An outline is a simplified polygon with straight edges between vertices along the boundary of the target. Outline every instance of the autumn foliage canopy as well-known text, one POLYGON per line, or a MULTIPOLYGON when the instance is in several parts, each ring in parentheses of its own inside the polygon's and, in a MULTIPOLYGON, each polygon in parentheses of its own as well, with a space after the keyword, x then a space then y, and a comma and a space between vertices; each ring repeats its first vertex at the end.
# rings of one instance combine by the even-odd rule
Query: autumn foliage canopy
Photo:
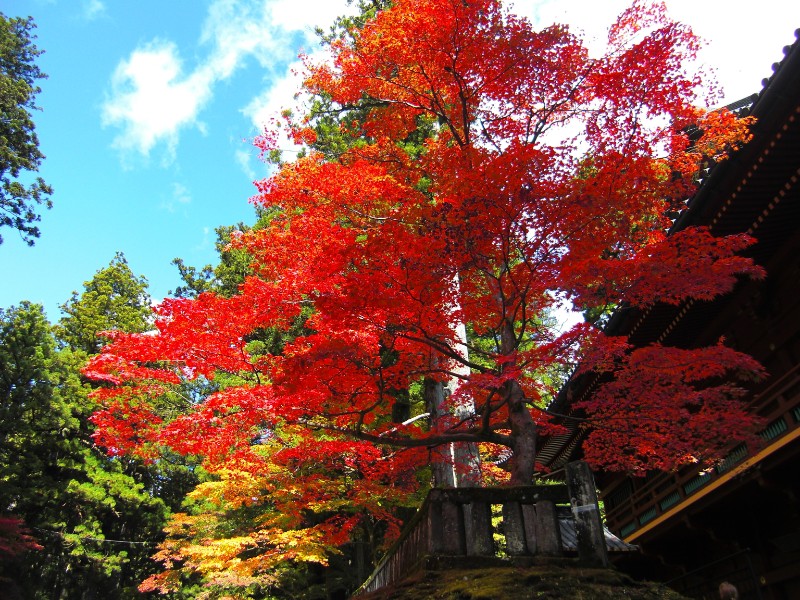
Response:
MULTIPOLYGON (((546 408, 562 379, 547 374, 575 367, 618 373, 585 408, 596 432, 587 441, 587 455, 596 464, 622 469, 673 468, 685 462, 714 458, 736 435, 745 435, 749 421, 738 401, 740 390, 729 381, 757 376, 758 364, 723 346, 688 351, 658 346, 635 350, 586 321, 562 332, 552 317, 555 305, 569 302, 583 310, 626 303, 639 307, 713 298, 730 290, 740 275, 760 276, 760 270, 736 254, 752 242, 744 236, 717 238, 699 227, 668 236, 669 214, 684 209, 702 161, 724 159, 724 152, 746 141, 748 125, 726 112, 704 114, 698 77, 683 72, 698 43, 689 29, 668 19, 660 3, 637 2, 611 27, 605 54, 592 56, 582 38, 560 24, 537 30, 493 0, 400 0, 331 44, 328 62, 309 64, 305 92, 327 100, 348 143, 339 153, 323 152, 315 119, 294 115, 286 126, 303 152, 257 185, 256 205, 276 211, 267 226, 234 237, 231 246, 252 256, 251 273, 233 296, 206 292, 194 298, 165 299, 155 310, 154 332, 115 335, 86 373, 109 384, 98 392, 97 441, 113 453, 157 457, 164 449, 203 456, 209 469, 249 473, 292 506, 356 506, 380 514, 379 497, 400 497, 420 486, 419 468, 442 457, 435 450, 451 442, 476 445, 487 458, 511 455, 504 470, 484 459, 482 477, 526 483, 535 473, 537 440, 555 430, 546 408), (286 331, 304 325, 278 352, 261 343, 265 331, 286 331), (684 131, 692 123, 705 133, 691 143, 684 131)), ((360 517, 355 509, 326 530, 342 534, 360 517)), ((272 129, 257 141, 265 153, 276 148, 278 136, 272 129)))

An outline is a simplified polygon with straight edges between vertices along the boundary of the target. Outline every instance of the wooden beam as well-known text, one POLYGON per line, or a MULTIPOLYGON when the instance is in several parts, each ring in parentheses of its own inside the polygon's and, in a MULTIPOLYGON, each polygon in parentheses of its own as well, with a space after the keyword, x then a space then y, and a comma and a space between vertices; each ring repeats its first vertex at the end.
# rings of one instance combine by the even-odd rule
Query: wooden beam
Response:
POLYGON ((684 510, 716 490, 728 482, 756 465, 767 457, 800 438, 800 428, 796 428, 788 434, 778 439, 775 443, 770 445, 702 488, 684 500, 642 527, 624 538, 627 543, 634 543, 646 533, 679 514, 684 510))

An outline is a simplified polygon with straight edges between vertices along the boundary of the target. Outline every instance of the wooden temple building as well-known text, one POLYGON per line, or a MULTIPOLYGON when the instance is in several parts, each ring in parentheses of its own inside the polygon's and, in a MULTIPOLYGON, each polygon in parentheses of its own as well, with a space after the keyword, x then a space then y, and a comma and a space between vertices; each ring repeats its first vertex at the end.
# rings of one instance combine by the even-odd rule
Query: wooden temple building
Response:
MULTIPOLYGON (((764 84, 761 92, 731 107, 757 117, 753 140, 730 159, 713 167, 676 221, 672 230, 705 224, 717 235, 747 232, 758 240, 747 252, 768 272, 764 281, 741 281, 733 292, 712 302, 690 302, 680 306, 656 306, 647 311, 619 310, 606 326, 612 335, 627 335, 631 343, 640 346, 656 342, 686 348, 710 345, 723 336, 730 346, 756 357, 770 374, 748 395, 749 408, 764 420, 760 446, 733 445, 724 461, 707 471, 688 468, 675 472, 653 472, 642 478, 597 472, 608 528, 622 539, 641 548, 637 557, 625 553, 621 567, 643 577, 658 579, 693 598, 718 598, 717 588, 722 580, 735 583, 742 599, 787 600, 800 598, 800 40, 794 41, 764 84)), ((549 439, 540 453, 540 462, 554 470, 579 456, 584 430, 565 420, 572 432, 549 439)), ((570 401, 565 393, 556 401, 555 412, 569 413, 571 403, 592 394, 598 379, 585 377, 570 382, 570 401)))

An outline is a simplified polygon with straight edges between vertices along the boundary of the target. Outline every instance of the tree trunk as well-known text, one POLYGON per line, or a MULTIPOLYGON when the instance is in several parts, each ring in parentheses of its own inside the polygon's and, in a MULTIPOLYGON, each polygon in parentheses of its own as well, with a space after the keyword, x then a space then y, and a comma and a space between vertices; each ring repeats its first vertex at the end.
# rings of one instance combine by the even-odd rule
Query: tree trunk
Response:
MULTIPOLYGON (((435 487, 472 487, 479 486, 481 482, 480 457, 477 444, 470 442, 454 442, 434 448, 433 472, 435 487)), ((425 379, 424 390, 427 411, 430 415, 432 429, 444 433, 458 423, 472 417, 475 413, 474 402, 470 399, 463 399, 454 406, 446 400, 457 392, 463 378, 469 377, 469 367, 457 361, 453 368, 453 373, 446 385, 432 379, 425 379)), ((463 358, 465 363, 468 359, 466 328, 462 322, 455 326, 455 345, 453 350, 463 358)), ((441 358, 435 353, 430 358, 430 366, 433 371, 438 370, 441 358)))
POLYGON ((519 384, 515 381, 508 381, 506 385, 509 398, 509 417, 511 428, 511 435, 513 440, 511 464, 511 485, 531 485, 535 466, 537 429, 526 404, 519 384))
MULTIPOLYGON (((443 383, 426 377, 424 383, 424 394, 427 412, 430 414, 431 430, 444 431, 447 426, 448 414, 444 407, 445 397, 443 383)), ((453 463, 452 444, 443 444, 432 449, 432 468, 435 487, 455 487, 456 483, 453 463)), ((438 359, 432 358, 430 362, 434 363, 438 359)))
MULTIPOLYGON (((524 397, 523 391, 517 379, 511 379, 505 382, 503 391, 509 408, 509 418, 512 439, 511 478, 511 485, 531 485, 535 467, 536 451, 536 443, 538 431, 524 397)), ((518 347, 513 324, 506 319, 501 332, 501 353, 507 356, 511 355, 518 347)), ((502 368, 505 370, 515 366, 508 364, 502 368)))
MULTIPOLYGON (((455 442, 452 446, 455 474, 457 487, 475 487, 481 485, 480 457, 477 444, 470 442, 455 442)), ((473 398, 465 399, 455 405, 454 410, 456 420, 460 422, 475 415, 475 407, 473 398)), ((457 342, 461 346, 455 349, 466 362, 468 358, 466 327, 463 323, 458 323, 455 330, 457 342)), ((469 376, 470 368, 463 364, 457 364, 454 370, 456 375, 451 378, 448 384, 451 394, 456 394, 462 382, 457 375, 469 376)))

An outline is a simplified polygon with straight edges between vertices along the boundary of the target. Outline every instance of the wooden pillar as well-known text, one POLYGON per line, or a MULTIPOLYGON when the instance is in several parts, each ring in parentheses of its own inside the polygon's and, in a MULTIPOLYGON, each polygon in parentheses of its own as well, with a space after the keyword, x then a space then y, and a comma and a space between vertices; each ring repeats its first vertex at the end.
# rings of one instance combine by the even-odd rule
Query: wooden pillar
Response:
POLYGON ((565 468, 567 482, 572 510, 575 522, 579 561, 583 566, 592 567, 607 567, 609 563, 603 526, 601 521, 594 480, 588 465, 582 461, 576 461, 567 464, 565 468))

